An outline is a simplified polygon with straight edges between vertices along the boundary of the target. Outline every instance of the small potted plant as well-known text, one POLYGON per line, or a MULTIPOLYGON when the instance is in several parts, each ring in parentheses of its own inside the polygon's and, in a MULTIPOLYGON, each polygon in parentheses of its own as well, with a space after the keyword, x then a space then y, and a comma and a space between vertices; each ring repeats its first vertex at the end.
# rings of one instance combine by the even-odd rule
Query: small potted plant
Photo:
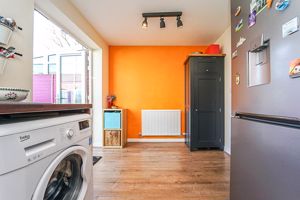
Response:
POLYGON ((110 108, 114 108, 115 107, 113 103, 113 102, 116 98, 117 97, 113 95, 109 95, 108 97, 107 95, 107 107, 110 108))

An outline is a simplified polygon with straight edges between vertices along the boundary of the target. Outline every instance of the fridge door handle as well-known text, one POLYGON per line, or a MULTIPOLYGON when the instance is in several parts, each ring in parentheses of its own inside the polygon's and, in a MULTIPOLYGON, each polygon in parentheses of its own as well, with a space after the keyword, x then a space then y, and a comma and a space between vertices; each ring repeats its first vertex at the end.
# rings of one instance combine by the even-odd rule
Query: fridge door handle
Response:
POLYGON ((300 129, 300 119, 298 118, 287 117, 270 115, 257 114, 249 113, 239 113, 239 112, 234 115, 240 119, 247 120, 249 120, 264 123, 282 126, 300 129))

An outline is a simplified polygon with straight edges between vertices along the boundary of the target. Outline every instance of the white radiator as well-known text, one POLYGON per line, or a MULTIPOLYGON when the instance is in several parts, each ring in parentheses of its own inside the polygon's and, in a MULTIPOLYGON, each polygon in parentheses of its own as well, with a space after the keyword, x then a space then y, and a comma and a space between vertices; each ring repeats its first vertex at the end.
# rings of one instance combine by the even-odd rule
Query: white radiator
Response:
POLYGON ((142 110, 142 136, 180 136, 181 134, 181 111, 179 110, 142 110))

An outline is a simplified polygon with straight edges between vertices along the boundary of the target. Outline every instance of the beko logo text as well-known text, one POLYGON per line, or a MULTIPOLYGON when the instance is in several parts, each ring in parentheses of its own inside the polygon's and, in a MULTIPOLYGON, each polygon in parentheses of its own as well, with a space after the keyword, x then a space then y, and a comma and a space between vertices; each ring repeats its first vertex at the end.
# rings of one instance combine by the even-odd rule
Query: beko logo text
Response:
POLYGON ((25 136, 20 136, 20 142, 23 142, 30 139, 30 135, 23 135, 25 136))

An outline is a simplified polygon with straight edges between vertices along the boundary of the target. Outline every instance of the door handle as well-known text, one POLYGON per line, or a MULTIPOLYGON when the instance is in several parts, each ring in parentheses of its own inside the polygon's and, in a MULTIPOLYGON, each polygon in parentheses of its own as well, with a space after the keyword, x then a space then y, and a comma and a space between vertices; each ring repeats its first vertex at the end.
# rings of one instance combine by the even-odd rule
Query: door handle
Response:
POLYGON ((196 109, 193 111, 197 112, 200 110, 196 109))

